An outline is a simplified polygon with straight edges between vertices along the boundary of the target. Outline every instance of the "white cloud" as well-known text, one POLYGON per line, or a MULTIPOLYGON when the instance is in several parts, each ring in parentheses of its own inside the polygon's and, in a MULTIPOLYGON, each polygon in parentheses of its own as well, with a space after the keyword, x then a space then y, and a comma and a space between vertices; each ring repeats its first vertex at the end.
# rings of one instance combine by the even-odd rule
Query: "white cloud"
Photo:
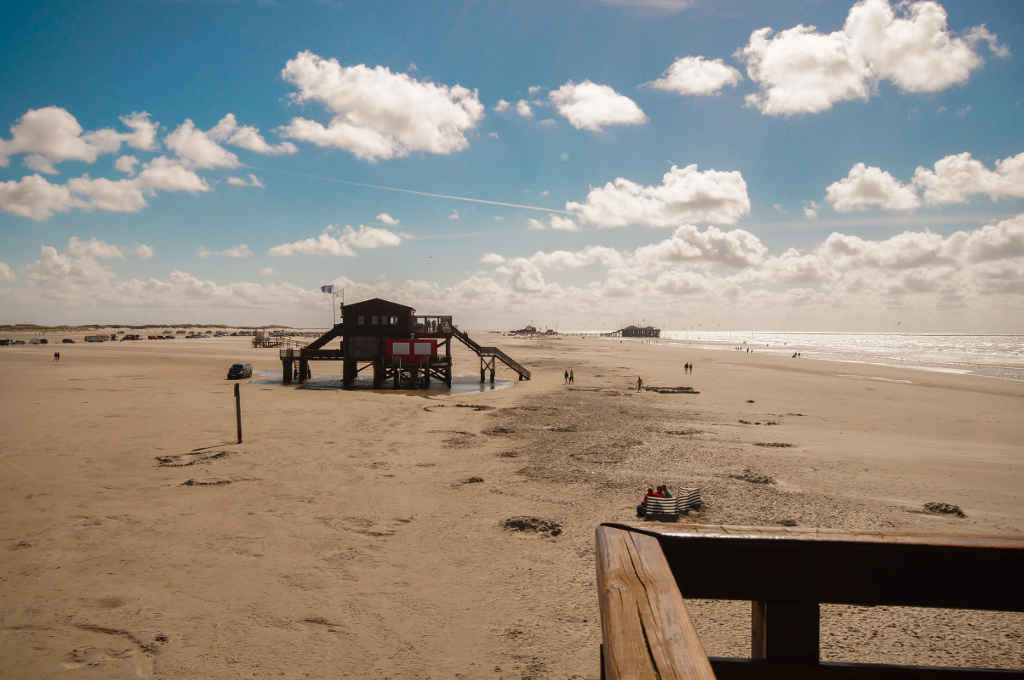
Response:
POLYGON ((556 125, 555 119, 551 118, 545 118, 538 121, 538 125, 545 127, 552 127, 556 125))
POLYGON ((124 252, 118 246, 99 240, 94 237, 86 241, 84 241, 75 236, 71 236, 69 240, 66 252, 71 255, 77 257, 88 257, 98 259, 124 259, 124 252))
POLYGON ((804 201, 802 207, 804 215, 809 219, 815 219, 818 217, 819 209, 819 205, 814 201, 804 201))
POLYGON ((148 260, 152 258, 154 254, 154 248, 148 245, 139 243, 136 247, 135 252, 136 256, 144 260, 148 260))
POLYGON ((132 132, 121 133, 109 128, 86 133, 71 112, 59 107, 50 106, 37 109, 29 109, 11 128, 12 137, 8 140, 0 139, 0 166, 7 166, 11 155, 27 154, 26 163, 31 169, 48 174, 56 174, 55 163, 73 160, 92 163, 103 153, 116 153, 123 143, 144 150, 154 149, 157 124, 149 120, 149 114, 144 112, 133 113, 119 118, 132 132))
POLYGON ((260 134, 258 128, 253 126, 239 125, 234 114, 228 113, 213 127, 206 133, 211 139, 259 153, 276 155, 285 154, 293 154, 297 152, 297 148, 292 142, 286 142, 276 145, 268 144, 260 134))
POLYGON ((701 56, 691 56, 676 59, 663 74, 662 77, 650 83, 652 87, 685 95, 714 95, 727 86, 734 86, 742 80, 742 76, 738 70, 719 59, 708 60, 701 56))
POLYGON ((261 275, 267 277, 272 276, 273 274, 273 268, 269 267, 265 267, 261 269, 261 275))
POLYGON ((399 220, 391 216, 387 213, 380 213, 375 218, 377 222, 391 226, 399 224, 399 220))
POLYGON ((231 247, 218 251, 211 250, 201 246, 198 248, 197 253, 200 258, 208 258, 212 256, 222 256, 240 259, 246 259, 252 256, 253 253, 247 244, 242 243, 236 246, 231 247))
POLYGON ((73 197, 69 189, 65 186, 51 183, 39 175, 34 174, 15 181, 0 182, 0 209, 18 215, 38 221, 46 220, 56 212, 65 212, 74 207, 81 207, 85 205, 82 201, 73 197))
POLYGON ((447 216, 449 220, 456 221, 460 220, 460 215, 458 211, 458 210, 453 209, 449 215, 447 216))
POLYGON ((104 178, 91 178, 87 174, 80 177, 71 179, 67 183, 67 187, 75 194, 87 198, 87 207, 116 212, 137 212, 147 205, 143 192, 138 181, 134 179, 111 180, 104 178))
POLYGON ((519 99, 516 104, 516 113, 521 117, 532 117, 533 113, 531 108, 528 102, 522 99, 519 99))
POLYGON ((849 212, 875 207, 887 210, 907 211, 916 209, 920 205, 920 201, 912 186, 902 184, 887 172, 877 167, 857 163, 851 169, 846 177, 828 186, 826 190, 826 201, 830 203, 837 212, 849 212))
POLYGON ((503 99, 499 99, 498 103, 492 108, 493 111, 498 112, 503 112, 509 109, 511 105, 509 101, 503 99))
POLYGON ((232 185, 243 187, 254 187, 263 188, 264 186, 262 182, 255 175, 250 173, 247 178, 233 177, 228 177, 227 182, 232 185))
POLYGON ((647 118, 643 111, 629 98, 617 93, 610 86, 597 84, 587 80, 578 84, 569 81, 557 90, 550 91, 549 97, 556 107, 558 113, 564 117, 577 129, 599 132, 606 126, 617 125, 639 125, 647 122, 647 118))
POLYGON ((117 158, 115 162, 115 169, 130 175, 134 173, 135 167, 139 161, 134 155, 125 155, 117 158))
POLYGON ((702 171, 694 164, 681 168, 674 166, 663 176, 661 184, 653 186, 644 186, 623 178, 617 178, 601 187, 591 189, 584 203, 568 202, 565 209, 582 220, 603 228, 623 227, 631 225, 654 227, 672 227, 687 222, 707 222, 731 225, 750 212, 750 203, 745 182, 740 171, 702 171))
POLYGON ((489 138, 498 139, 500 138, 499 133, 498 133, 494 131, 491 131, 487 133, 487 134, 489 138))
POLYGON ((543 197, 549 196, 550 192, 549 190, 544 190, 540 192, 540 195, 543 197))
POLYGON ((820 33, 814 26, 798 25, 775 34, 769 27, 755 30, 737 56, 745 61, 748 75, 760 88, 759 92, 747 96, 748 104, 769 115, 787 115, 824 112, 838 102, 855 99, 867 100, 880 80, 888 80, 905 92, 934 92, 965 83, 983 61, 974 48, 983 40, 997 56, 1006 55, 1006 49, 983 27, 971 27, 963 38, 948 30, 946 13, 940 4, 928 0, 898 4, 894 10, 888 0, 861 0, 851 8, 842 29, 828 34, 820 33))
POLYGON ((177 156, 191 166, 199 168, 234 168, 239 166, 240 162, 235 154, 222 147, 207 133, 197 128, 191 119, 186 118, 184 122, 164 139, 166 146, 175 152, 177 156))
POLYGON ((570 218, 561 216, 556 214, 551 214, 549 218, 549 226, 552 230, 561 231, 571 231, 575 232, 580 230, 579 225, 575 223, 575 221, 570 218))
POLYGON ((541 220, 534 218, 528 218, 527 222, 529 230, 545 230, 547 227, 541 220))
POLYGON ((499 254, 495 253, 487 253, 482 256, 481 261, 484 264, 499 265, 505 263, 505 258, 499 254))
POLYGON ((658 243, 638 248, 633 256, 640 262, 677 262, 700 261, 725 265, 732 267, 743 267, 758 264, 764 257, 767 249, 755 235, 742 229, 723 231, 713 226, 709 227, 703 232, 693 225, 685 225, 676 229, 672 237, 658 243))
POLYGON ((528 93, 531 97, 536 94, 542 90, 542 87, 539 85, 533 85, 528 87, 528 93))
POLYGON ((7 263, 0 261, 0 282, 14 282, 17 278, 15 273, 11 267, 7 263))
POLYGON ((915 171, 913 184, 922 190, 925 202, 930 205, 945 205, 967 202, 972 195, 984 194, 994 201, 1004 198, 1024 198, 1024 153, 996 161, 995 170, 989 170, 979 161, 973 158, 969 152, 959 154, 946 156, 935 163, 932 169, 919 166, 915 171))
POLYGON ((317 121, 295 117, 280 131, 283 136, 323 146, 345 149, 359 158, 372 161, 402 157, 417 151, 439 154, 450 154, 464 149, 469 145, 464 133, 474 128, 483 115, 484 109, 475 90, 417 80, 406 74, 393 73, 386 67, 371 68, 363 64, 343 68, 336 59, 325 59, 305 50, 286 63, 281 76, 299 89, 291 98, 298 103, 313 101, 320 103, 334 115, 326 127, 317 121))
POLYGON ((162 156, 158 156, 143 165, 143 169, 135 180, 139 187, 150 194, 157 190, 193 193, 201 193, 209 190, 208 184, 194 172, 178 161, 162 156))
POLYGON ((353 257, 357 254, 355 248, 366 249, 398 246, 403 239, 400 235, 385 229, 360 225, 358 231, 347 225, 341 230, 330 224, 320 235, 299 241, 274 246, 268 250, 268 254, 274 256, 286 256, 300 254, 331 255, 353 257))

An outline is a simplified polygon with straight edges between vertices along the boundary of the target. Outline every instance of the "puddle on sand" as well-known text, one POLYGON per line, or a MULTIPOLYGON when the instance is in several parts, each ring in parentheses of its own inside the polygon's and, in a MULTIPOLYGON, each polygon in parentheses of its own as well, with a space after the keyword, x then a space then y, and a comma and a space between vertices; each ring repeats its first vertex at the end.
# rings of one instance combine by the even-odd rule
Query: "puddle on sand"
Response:
POLYGON ((483 392, 510 387, 514 381, 506 380, 495 380, 494 385, 489 382, 482 383, 474 376, 455 376, 450 389, 442 382, 433 380, 428 390, 416 389, 395 389, 387 387, 373 390, 372 377, 358 377, 352 387, 342 388, 340 375, 315 375, 303 384, 283 385, 281 372, 275 371, 254 370, 254 376, 249 382, 262 385, 275 385, 288 388, 320 390, 370 390, 385 393, 421 394, 425 391, 430 393, 439 392, 450 394, 466 394, 483 392))

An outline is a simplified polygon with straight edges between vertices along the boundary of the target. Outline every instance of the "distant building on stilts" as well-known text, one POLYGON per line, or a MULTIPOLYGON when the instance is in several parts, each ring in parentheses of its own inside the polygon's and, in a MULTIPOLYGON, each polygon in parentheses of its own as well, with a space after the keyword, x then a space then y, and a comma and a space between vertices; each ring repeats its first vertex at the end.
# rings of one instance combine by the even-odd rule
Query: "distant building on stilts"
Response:
POLYGON ((480 381, 485 382, 485 373, 490 372, 490 381, 494 383, 495 361, 500 360, 518 374, 520 380, 530 379, 530 371, 513 360, 498 348, 481 346, 454 325, 450 315, 416 316, 412 307, 378 298, 343 306, 341 322, 319 338, 301 349, 281 349, 283 383, 302 382, 311 377, 310 362, 328 360, 343 361, 342 381, 344 386, 351 386, 360 372, 372 368, 374 388, 380 388, 388 384, 396 388, 427 388, 433 379, 441 381, 450 387, 452 380, 451 339, 456 338, 480 357, 480 381), (338 340, 338 348, 328 348, 329 343, 338 340))

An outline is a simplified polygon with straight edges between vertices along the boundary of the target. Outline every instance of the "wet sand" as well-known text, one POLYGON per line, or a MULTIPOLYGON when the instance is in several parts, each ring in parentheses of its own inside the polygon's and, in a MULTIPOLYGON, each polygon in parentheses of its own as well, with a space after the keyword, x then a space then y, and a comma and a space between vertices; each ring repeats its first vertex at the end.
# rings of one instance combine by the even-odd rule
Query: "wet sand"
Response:
MULTIPOLYGON (((627 520, 648 485, 700 486, 707 505, 688 522, 1019 534, 1024 530, 1024 425, 1020 419, 1024 384, 972 377, 593 338, 517 339, 473 333, 531 368, 535 379, 501 389, 459 394, 293 389, 257 378, 242 383, 245 443, 234 444, 234 406, 226 370, 233 361, 248 361, 261 371, 280 371, 275 350, 253 350, 247 338, 0 347, 0 602, 0 677, 135 678, 349 677, 597 678, 599 633, 593 557, 594 529, 599 522, 627 520), (637 374, 653 387, 691 386, 700 394, 635 392, 637 374), (930 500, 957 504, 967 517, 927 514, 921 507, 930 500), (562 371, 572 366, 577 384, 562 385, 562 371), (683 375, 684 361, 696 364, 693 376, 683 375)), ((825 659, 1024 667, 1024 616, 1012 614, 824 606, 821 651, 825 659)), ((710 654, 743 656, 749 651, 749 604, 690 601, 690 608, 710 654)), ((455 369, 471 380, 477 370, 476 358, 458 348, 455 369)), ((314 363, 314 377, 341 369, 314 363)))

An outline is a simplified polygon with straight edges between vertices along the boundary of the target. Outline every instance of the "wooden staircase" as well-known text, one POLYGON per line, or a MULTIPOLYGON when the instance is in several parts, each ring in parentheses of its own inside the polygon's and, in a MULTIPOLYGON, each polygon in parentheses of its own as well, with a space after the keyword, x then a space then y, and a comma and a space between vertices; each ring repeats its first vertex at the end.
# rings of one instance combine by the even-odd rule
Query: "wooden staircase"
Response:
POLYGON ((520 380, 529 380, 531 376, 530 371, 510 357, 497 347, 492 347, 482 346, 471 338, 465 333, 453 325, 452 328, 452 335, 465 345, 482 359, 487 358, 500 360, 507 366, 518 374, 520 380))

